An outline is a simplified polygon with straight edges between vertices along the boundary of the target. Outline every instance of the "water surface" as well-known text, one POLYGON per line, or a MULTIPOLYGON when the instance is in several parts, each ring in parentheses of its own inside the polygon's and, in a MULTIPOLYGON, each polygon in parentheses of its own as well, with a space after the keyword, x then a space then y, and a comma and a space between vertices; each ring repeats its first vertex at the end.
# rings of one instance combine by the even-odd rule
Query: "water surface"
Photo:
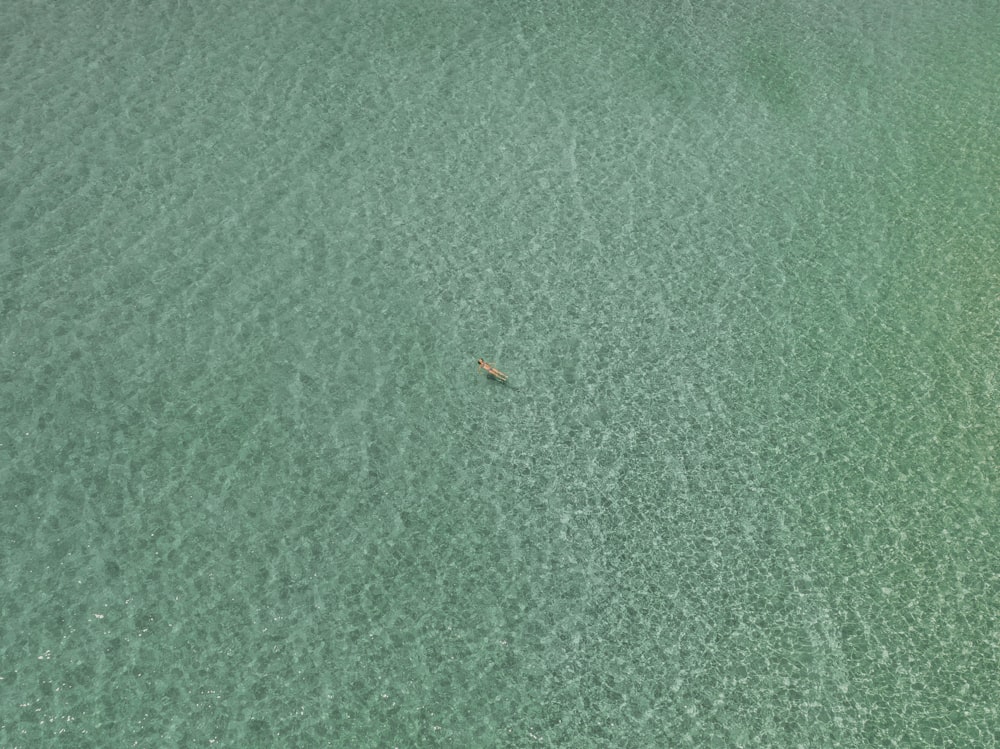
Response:
POLYGON ((994 2, 831 2, 586 3, 358 2, 7 2, 0 14, 0 492, 3 502, 0 598, 0 743, 4 746, 488 746, 991 746, 998 738, 997 379, 1000 14, 994 2), (509 389, 475 375, 480 356, 512 375, 509 389))

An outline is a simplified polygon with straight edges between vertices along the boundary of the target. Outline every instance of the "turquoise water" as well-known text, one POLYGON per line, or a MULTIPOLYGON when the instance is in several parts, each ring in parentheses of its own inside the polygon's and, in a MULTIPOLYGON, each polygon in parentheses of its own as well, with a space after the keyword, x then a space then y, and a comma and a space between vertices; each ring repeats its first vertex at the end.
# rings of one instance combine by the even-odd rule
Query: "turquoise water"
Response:
POLYGON ((998 504, 1000 237, 1000 6, 992 1, 533 2, 39 2, 8 0, 0 11, 0 500, 0 746, 453 747, 994 747, 1000 734, 1000 580, 998 504), (510 388, 476 376, 478 356, 510 373, 510 388))

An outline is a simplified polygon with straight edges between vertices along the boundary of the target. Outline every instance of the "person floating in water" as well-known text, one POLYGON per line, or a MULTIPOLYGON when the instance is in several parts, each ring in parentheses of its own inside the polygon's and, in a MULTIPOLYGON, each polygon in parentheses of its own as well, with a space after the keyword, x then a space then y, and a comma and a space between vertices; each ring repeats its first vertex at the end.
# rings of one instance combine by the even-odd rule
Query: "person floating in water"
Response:
POLYGON ((494 366, 486 362, 481 357, 478 361, 478 369, 485 371, 487 378, 495 380, 503 384, 507 384, 508 376, 500 371, 494 366))

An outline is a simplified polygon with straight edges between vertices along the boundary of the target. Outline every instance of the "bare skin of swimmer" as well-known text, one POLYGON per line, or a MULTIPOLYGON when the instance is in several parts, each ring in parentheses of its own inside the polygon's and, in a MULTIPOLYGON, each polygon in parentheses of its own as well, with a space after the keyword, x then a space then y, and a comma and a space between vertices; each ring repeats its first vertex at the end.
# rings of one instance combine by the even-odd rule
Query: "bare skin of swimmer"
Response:
POLYGON ((502 383, 506 383, 508 379, 507 375, 500 371, 493 365, 480 358, 477 363, 479 369, 484 371, 489 379, 493 379, 502 383))

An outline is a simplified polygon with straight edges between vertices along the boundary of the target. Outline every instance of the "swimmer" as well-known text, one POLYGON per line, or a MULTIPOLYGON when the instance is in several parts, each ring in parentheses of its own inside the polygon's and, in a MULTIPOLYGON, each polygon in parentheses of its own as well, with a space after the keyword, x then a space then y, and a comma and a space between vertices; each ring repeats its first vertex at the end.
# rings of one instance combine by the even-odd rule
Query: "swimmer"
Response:
POLYGON ((503 384, 507 384, 508 376, 501 372, 492 365, 480 358, 478 361, 478 369, 485 371, 487 378, 495 380, 503 384))

